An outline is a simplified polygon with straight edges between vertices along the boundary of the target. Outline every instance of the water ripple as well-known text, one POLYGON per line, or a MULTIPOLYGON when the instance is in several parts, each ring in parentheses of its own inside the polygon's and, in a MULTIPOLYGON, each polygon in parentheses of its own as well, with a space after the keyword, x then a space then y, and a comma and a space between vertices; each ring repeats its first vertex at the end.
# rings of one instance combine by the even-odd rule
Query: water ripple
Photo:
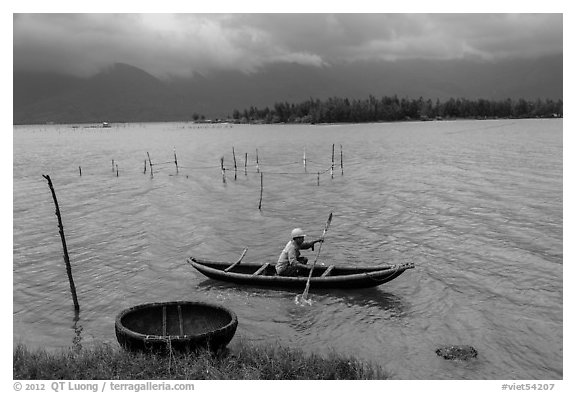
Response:
POLYGON ((238 337, 258 343, 278 343, 327 354, 332 350, 379 363, 399 379, 562 379, 563 241, 562 181, 562 121, 534 121, 428 122, 334 126, 236 126, 231 129, 190 129, 179 124, 129 124, 100 132, 56 126, 14 127, 13 238, 14 341, 51 348, 69 346, 80 331, 84 341, 114 341, 114 316, 124 308, 149 301, 194 300, 213 302, 231 307, 239 317, 238 337), (417 265, 389 284, 369 290, 354 291, 310 289, 313 306, 303 307, 293 300, 301 292, 241 287, 208 280, 184 262, 189 255, 233 262, 247 246, 246 260, 263 263, 276 260, 293 227, 303 227, 312 238, 320 236, 330 210, 335 214, 318 262, 354 265, 413 262, 417 265), (42 173, 51 175, 58 196, 81 309, 79 320, 75 319, 52 199, 42 173), (470 344, 479 350, 478 360, 468 364, 447 362, 434 354, 437 347, 446 344, 470 344), (322 174, 319 187, 316 174, 303 175, 302 153, 305 146, 312 171, 330 167, 331 144, 344 146, 344 173, 322 174), (249 153, 248 172, 228 170, 224 182, 218 165, 222 155, 229 169, 233 145, 239 158, 249 153), (181 167, 177 175, 173 164, 157 165, 153 178, 142 169, 148 151, 156 162, 171 161, 176 146, 181 167), (255 152, 258 148, 264 183, 262 207, 259 211, 260 177, 255 173, 255 152), (113 158, 119 169, 118 177, 110 166, 113 158), (302 175, 280 176, 280 169, 302 175))

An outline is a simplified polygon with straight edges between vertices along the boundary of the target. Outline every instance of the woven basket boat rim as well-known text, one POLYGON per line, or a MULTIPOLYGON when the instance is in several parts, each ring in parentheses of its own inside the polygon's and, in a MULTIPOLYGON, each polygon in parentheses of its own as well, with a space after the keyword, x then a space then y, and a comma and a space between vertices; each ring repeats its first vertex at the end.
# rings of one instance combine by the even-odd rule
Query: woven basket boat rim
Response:
POLYGON ((153 302, 136 305, 123 310, 117 315, 115 324, 117 329, 123 334, 146 341, 187 341, 191 339, 201 339, 220 334, 224 334, 238 323, 236 314, 231 310, 221 305, 207 302, 195 301, 172 301, 168 302, 153 302), (199 334, 181 335, 156 335, 139 333, 129 329, 122 324, 122 318, 131 312, 141 309, 166 306, 172 305, 180 305, 203 306, 210 308, 217 309, 226 313, 231 317, 231 321, 227 324, 219 328, 199 334))

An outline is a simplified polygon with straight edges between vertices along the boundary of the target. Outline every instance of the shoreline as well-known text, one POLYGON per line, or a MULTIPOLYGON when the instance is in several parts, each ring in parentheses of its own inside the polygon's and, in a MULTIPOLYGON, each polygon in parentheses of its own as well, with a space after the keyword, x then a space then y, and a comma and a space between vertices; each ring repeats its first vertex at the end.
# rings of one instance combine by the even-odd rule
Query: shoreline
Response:
POLYGON ((333 353, 325 357, 318 355, 307 355, 300 351, 280 345, 255 346, 241 340, 234 350, 226 349, 218 354, 203 350, 193 353, 172 353, 168 356, 146 353, 130 352, 119 347, 104 343, 98 343, 88 348, 77 346, 55 352, 49 352, 43 349, 29 349, 23 344, 17 344, 13 350, 13 380, 169 380, 302 380, 382 380, 389 379, 389 375, 379 366, 350 357, 346 357, 333 353))
POLYGON ((473 121, 537 120, 562 120, 564 116, 556 117, 492 117, 488 118, 464 117, 447 118, 439 119, 414 119, 392 120, 386 120, 362 122, 279 122, 242 122, 229 119, 220 121, 202 122, 186 120, 148 121, 125 121, 109 122, 107 126, 101 126, 98 122, 72 123, 13 123, 13 127, 20 126, 68 126, 72 128, 109 129, 116 125, 150 124, 181 123, 199 126, 221 126, 248 125, 300 125, 323 126, 348 125, 375 124, 410 123, 433 122, 473 121))

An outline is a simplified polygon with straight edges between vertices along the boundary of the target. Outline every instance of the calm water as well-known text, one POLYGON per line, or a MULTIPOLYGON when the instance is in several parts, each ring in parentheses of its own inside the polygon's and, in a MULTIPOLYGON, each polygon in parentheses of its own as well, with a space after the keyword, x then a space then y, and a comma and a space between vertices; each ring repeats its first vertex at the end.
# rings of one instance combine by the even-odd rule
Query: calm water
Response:
POLYGON ((150 301, 197 300, 224 304, 238 313, 239 327, 231 348, 241 340, 259 344, 275 343, 325 354, 332 351, 379 363, 397 379, 559 379, 563 377, 562 294, 563 235, 562 120, 508 120, 317 126, 240 126, 200 127, 185 123, 116 125, 108 129, 61 126, 13 127, 13 342, 51 349, 102 342, 116 343, 113 319, 124 308, 150 301), (416 268, 375 289, 354 291, 311 291, 313 305, 305 308, 294 303, 295 292, 235 286, 208 280, 185 263, 188 256, 234 261, 247 246, 245 261, 275 261, 294 227, 301 226, 312 236, 320 236, 330 210, 335 214, 318 262, 358 265, 415 262, 416 268), (43 174, 50 174, 58 195, 81 309, 79 321, 75 321, 52 198, 43 174), (479 351, 478 359, 466 363, 443 360, 434 353, 441 345, 472 345, 479 351), (224 183, 219 166, 222 155, 228 168, 232 168, 232 146, 236 152, 238 171, 229 170, 224 183), (261 182, 254 163, 257 149, 264 182, 262 210, 258 209, 261 182), (156 165, 153 179, 143 172, 147 151, 156 165), (333 180, 328 172, 334 143, 336 147, 336 167, 333 180), (180 168, 177 176, 173 161, 175 148, 180 168), (340 144, 343 148, 344 176, 340 168, 340 144), (307 174, 301 163, 306 150, 307 174), (244 171, 245 152, 249 154, 246 175, 244 171))

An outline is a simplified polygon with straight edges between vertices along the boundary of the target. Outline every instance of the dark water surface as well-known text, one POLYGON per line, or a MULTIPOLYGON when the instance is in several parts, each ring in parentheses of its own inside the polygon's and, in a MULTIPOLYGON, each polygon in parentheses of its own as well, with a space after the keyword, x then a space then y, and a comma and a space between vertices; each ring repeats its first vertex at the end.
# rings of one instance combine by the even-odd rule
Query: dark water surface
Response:
POLYGON ((563 285, 562 120, 509 120, 313 126, 199 126, 183 123, 115 125, 108 129, 62 126, 16 126, 13 135, 13 342, 51 349, 103 341, 115 344, 114 317, 123 309, 146 301, 197 300, 223 304, 236 311, 240 325, 231 347, 240 340, 261 344, 275 343, 326 354, 332 351, 378 363, 398 379, 560 379, 563 375, 563 285), (318 262, 357 265, 415 262, 416 268, 375 289, 350 291, 310 291, 314 305, 306 307, 294 303, 295 292, 235 286, 206 279, 184 261, 192 255, 218 260, 236 260, 245 246, 249 249, 244 261, 275 261, 294 227, 303 227, 312 237, 320 236, 330 210, 335 214, 318 262), (50 174, 58 195, 81 309, 79 321, 75 321, 51 193, 41 174, 50 174), (441 345, 473 345, 480 353, 472 362, 445 361, 434 353, 441 345), (237 180, 229 169, 224 184, 220 170, 220 157, 225 156, 225 167, 232 168, 232 146, 237 156, 237 180), (260 180, 255 163, 256 148, 264 177, 263 210, 259 211, 260 180), (153 178, 143 172, 147 151, 157 164, 153 178), (336 147, 336 166, 333 180, 328 172, 334 143, 336 147), (173 161, 175 147, 180 167, 178 176, 173 161), (340 168, 340 144, 343 148, 344 176, 340 168), (308 173, 304 173, 302 158, 305 149, 308 173), (246 175, 244 169, 245 152, 249 155, 246 175))

